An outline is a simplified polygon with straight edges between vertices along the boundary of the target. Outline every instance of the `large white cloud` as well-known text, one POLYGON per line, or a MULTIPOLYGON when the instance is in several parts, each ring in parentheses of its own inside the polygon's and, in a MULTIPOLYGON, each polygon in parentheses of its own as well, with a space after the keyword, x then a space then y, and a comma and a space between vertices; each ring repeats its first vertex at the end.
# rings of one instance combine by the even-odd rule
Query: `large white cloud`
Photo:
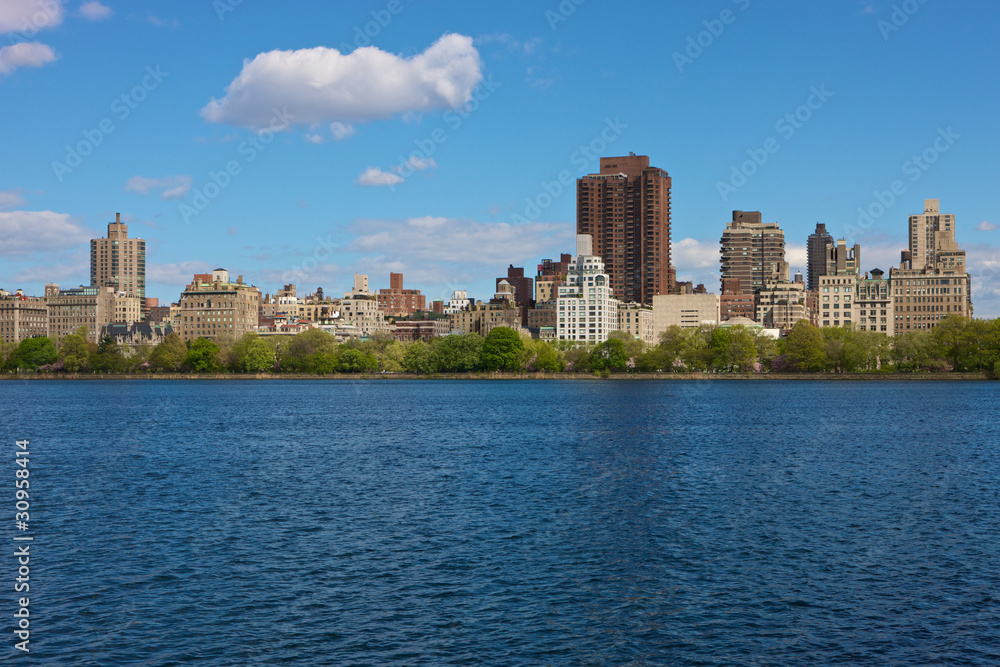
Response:
POLYGON ((18 32, 31 39, 37 31, 59 25, 62 21, 64 12, 62 4, 59 0, 1 0, 0 5, 0 33, 18 32))
POLYGON ((37 42, 23 42, 0 48, 0 76, 9 74, 21 67, 28 67, 37 68, 56 60, 57 56, 53 49, 47 45, 37 42))
POLYGON ((245 61, 241 73, 228 86, 222 100, 213 99, 200 113, 207 121, 257 129, 267 126, 276 108, 287 108, 295 123, 308 126, 333 122, 350 123, 390 117, 397 114, 453 108, 468 102, 482 77, 480 57, 470 37, 447 33, 421 54, 408 59, 371 47, 360 48, 347 55, 333 48, 319 47, 294 51, 272 51, 259 54, 251 61, 245 61))
POLYGON ((0 213, 0 256, 13 256, 62 250, 83 243, 89 243, 93 233, 73 219, 71 215, 49 211, 10 211, 0 213))

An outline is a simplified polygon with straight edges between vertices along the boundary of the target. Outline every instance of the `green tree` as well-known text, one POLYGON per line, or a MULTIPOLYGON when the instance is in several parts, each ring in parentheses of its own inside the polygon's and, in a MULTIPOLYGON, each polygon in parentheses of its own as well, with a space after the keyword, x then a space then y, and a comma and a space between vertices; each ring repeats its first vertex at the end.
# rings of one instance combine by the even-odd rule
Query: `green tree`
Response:
POLYGON ((78 372, 87 368, 89 360, 89 351, 87 338, 89 333, 86 327, 80 327, 73 333, 66 335, 61 341, 59 353, 59 358, 63 363, 64 369, 69 372, 78 372))
POLYGON ((535 339, 524 340, 525 345, 520 366, 529 371, 560 372, 564 370, 567 364, 561 352, 547 341, 535 339))
POLYGON ((798 321, 789 333, 786 342, 786 353, 797 370, 814 372, 823 370, 826 364, 826 356, 823 335, 819 328, 814 326, 808 321, 803 319, 798 321))
POLYGON ((58 359, 58 353, 52 340, 47 337, 36 337, 22 340, 15 351, 13 356, 15 367, 35 370, 40 366, 55 363, 58 359))
POLYGON ((613 338, 605 341, 598 345, 591 353, 591 360, 590 364, 593 369, 599 371, 623 371, 626 367, 629 358, 628 358, 623 341, 617 338, 613 338))
POLYGON ((157 371, 173 372, 178 371, 187 358, 188 350, 180 336, 175 332, 171 332, 158 344, 151 350, 149 361, 151 367, 157 371))
POLYGON ((968 324, 968 319, 956 314, 949 314, 940 320, 932 331, 932 338, 937 345, 942 355, 950 361, 953 370, 960 370, 963 356, 968 354, 966 338, 964 332, 968 324))
POLYGON ((283 369, 300 372, 321 372, 335 372, 339 355, 336 354, 337 346, 335 338, 330 334, 319 329, 311 328, 293 336, 281 358, 281 365, 283 369), (332 362, 333 370, 326 370, 332 362), (335 359, 328 359, 331 354, 335 359))
POLYGON ((408 345, 405 351, 403 361, 403 365, 406 371, 421 374, 429 374, 434 372, 434 366, 431 354, 430 346, 424 341, 414 341, 408 345))
POLYGON ((90 367, 94 370, 101 372, 116 373, 123 373, 129 368, 122 349, 111 336, 106 335, 100 340, 96 353, 90 356, 90 367))
POLYGON ((566 364, 566 369, 577 372, 586 372, 591 370, 591 355, 589 349, 583 345, 578 347, 569 347, 564 353, 564 357, 566 364))
POLYGON ((186 366, 196 373, 212 373, 218 371, 220 366, 220 348, 216 343, 206 338, 201 337, 190 342, 185 361, 186 366))
POLYGON ((248 372, 260 372, 269 370, 274 367, 275 361, 275 351, 264 341, 254 334, 253 336, 247 343, 243 351, 241 363, 241 370, 248 372))
POLYGON ((488 371, 517 371, 519 367, 519 357, 524 348, 524 344, 519 334, 509 327, 495 327, 488 333, 481 350, 481 367, 488 371))
POLYGON ((341 353, 339 361, 339 368, 341 372, 353 373, 372 372, 377 370, 378 364, 374 355, 370 352, 357 349, 347 349, 341 353))
POLYGON ((481 336, 475 333, 460 335, 448 335, 434 340, 431 349, 431 362, 436 372, 468 372, 479 368, 481 353, 485 340, 481 336))

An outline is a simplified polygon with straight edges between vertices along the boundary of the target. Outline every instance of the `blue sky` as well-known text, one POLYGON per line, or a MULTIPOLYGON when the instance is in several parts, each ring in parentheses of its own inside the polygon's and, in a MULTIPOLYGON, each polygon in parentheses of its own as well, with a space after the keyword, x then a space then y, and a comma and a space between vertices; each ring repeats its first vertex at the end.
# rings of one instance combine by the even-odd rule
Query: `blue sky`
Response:
POLYGON ((103 234, 116 211, 147 244, 147 295, 173 302, 192 274, 223 266, 270 293, 286 282, 336 295, 349 289, 353 272, 369 273, 372 287, 387 287, 389 271, 403 271, 407 285, 437 300, 460 288, 486 300, 509 263, 532 270, 540 259, 574 251, 575 187, 558 183, 597 171, 600 155, 643 154, 672 175, 673 260, 679 275, 718 290, 718 241, 733 209, 758 210, 785 230, 792 267, 804 270, 806 237, 820 221, 834 234, 861 243, 864 270, 896 264, 906 241, 907 215, 922 212, 924 198, 940 198, 943 211, 957 215, 958 241, 968 252, 977 316, 1000 316, 1000 220, 996 184, 1000 179, 996 32, 1000 7, 988 2, 760 2, 756 0, 616 3, 580 0, 491 3, 435 3, 410 0, 340 3, 219 0, 215 2, 4 0, 0 15, 0 286, 40 294, 45 281, 74 286, 89 281, 88 239, 103 234))

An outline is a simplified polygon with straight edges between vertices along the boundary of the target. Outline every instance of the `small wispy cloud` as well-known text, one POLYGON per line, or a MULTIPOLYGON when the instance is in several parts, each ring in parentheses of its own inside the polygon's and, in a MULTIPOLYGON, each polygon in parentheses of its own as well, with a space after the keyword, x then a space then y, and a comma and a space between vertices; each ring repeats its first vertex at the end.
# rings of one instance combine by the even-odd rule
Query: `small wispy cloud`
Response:
POLYGON ((998 225, 985 220, 975 227, 976 230, 983 231, 993 231, 997 229, 998 225))
POLYGON ((84 2, 75 14, 89 21, 98 21, 105 20, 114 15, 114 11, 109 7, 96 0, 93 0, 88 2, 84 2))
POLYGON ((340 141, 349 138, 355 134, 355 129, 352 125, 340 122, 332 122, 329 127, 334 139, 340 141))
POLYGON ((191 176, 185 175, 177 175, 160 178, 148 178, 137 176, 130 178, 124 186, 124 191, 145 195, 157 190, 161 190, 161 200, 175 200, 182 199, 187 195, 191 188, 193 180, 191 176))
POLYGON ((405 179, 394 173, 384 171, 377 167, 369 167, 360 175, 356 181, 358 185, 370 187, 389 186, 393 186, 402 183, 405 179))

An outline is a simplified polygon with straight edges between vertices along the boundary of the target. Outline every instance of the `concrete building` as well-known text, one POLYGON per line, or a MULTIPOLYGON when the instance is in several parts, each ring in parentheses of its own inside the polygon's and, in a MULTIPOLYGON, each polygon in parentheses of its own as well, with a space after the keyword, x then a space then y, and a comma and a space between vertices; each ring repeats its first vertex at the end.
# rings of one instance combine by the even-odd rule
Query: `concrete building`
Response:
POLYGON ((884 277, 884 272, 876 268, 866 274, 858 280, 853 301, 853 312, 857 314, 856 322, 862 330, 879 332, 891 336, 895 335, 895 318, 893 294, 889 278, 884 277))
POLYGON ((544 258, 537 268, 537 274, 535 280, 535 297, 536 304, 548 302, 555 302, 558 296, 558 288, 565 280, 569 265, 572 260, 572 255, 568 253, 562 253, 559 261, 544 258))
POLYGON ((535 308, 529 309, 527 315, 527 326, 529 330, 548 328, 555 329, 558 323, 558 313, 556 301, 549 301, 538 303, 535 308))
POLYGON ((756 316, 756 296, 751 293, 746 293, 742 290, 740 278, 727 278, 722 280, 722 293, 720 297, 720 322, 724 322, 737 317, 742 317, 753 321, 756 316))
POLYGON ((829 276, 836 275, 860 275, 861 257, 860 244, 855 244, 852 248, 848 248, 844 239, 839 239, 834 243, 828 243, 826 247, 826 265, 823 275, 829 276))
POLYGON ((0 339, 10 343, 18 343, 24 339, 49 335, 49 313, 47 304, 44 298, 25 296, 19 289, 18 293, 0 296, 0 339))
POLYGON ((949 271, 952 275, 966 273, 965 251, 959 249, 955 237, 956 227, 955 216, 951 214, 941 214, 939 199, 926 199, 924 214, 909 216, 909 235, 910 269, 917 271, 926 269, 949 271))
POLYGON ((577 255, 572 259, 567 272, 566 283, 558 288, 557 308, 558 312, 557 339, 594 344, 604 342, 610 333, 618 328, 618 300, 613 297, 610 277, 605 271, 604 261, 593 253, 592 239, 590 235, 580 233, 577 237, 577 255))
POLYGON ((48 310, 48 337, 57 339, 74 332, 81 327, 87 327, 89 342, 98 343, 102 328, 119 320, 123 324, 130 325, 141 320, 141 302, 138 296, 116 293, 112 286, 85 286, 62 290, 57 283, 50 283, 45 285, 45 299, 48 310))
POLYGON ((446 302, 443 311, 444 315, 450 315, 470 307, 475 303, 469 298, 466 290, 454 290, 450 299, 446 302))
POLYGON ((484 304, 479 301, 476 305, 449 315, 449 325, 451 332, 460 334, 477 333, 484 337, 495 327, 508 327, 521 332, 521 323, 520 308, 509 304, 484 304))
POLYGON ((128 238, 128 226, 120 221, 120 212, 116 216, 116 222, 108 224, 107 238, 91 240, 90 275, 91 286, 102 287, 111 286, 116 294, 120 292, 138 297, 144 301, 146 282, 146 257, 145 240, 137 238, 128 238))
POLYGON ((642 304, 630 303, 620 303, 618 309, 618 330, 625 332, 648 345, 654 345, 657 343, 653 319, 653 309, 642 304))
POLYGON ((858 321, 854 309, 854 296, 857 288, 858 276, 852 273, 845 273, 841 275, 825 275, 820 277, 818 294, 820 310, 818 318, 820 327, 852 325, 858 321))
POLYGON ((763 289, 765 283, 775 272, 777 264, 784 261, 785 255, 784 233, 776 223, 763 223, 760 212, 733 211, 733 219, 722 233, 720 254, 722 280, 735 278, 740 280, 740 288, 746 293, 756 293, 763 289))
MULTIPOLYGON (((787 281, 787 272, 783 279, 768 281, 763 289, 757 295, 757 314, 755 318, 756 322, 766 329, 777 329, 788 332, 800 319, 810 320, 810 315, 808 307, 808 292, 804 281, 799 273, 797 281, 787 281)), ((827 279, 823 276, 821 280, 827 279)))
POLYGON ((949 314, 967 317, 972 317, 971 294, 971 279, 968 273, 928 268, 917 270, 910 268, 908 259, 904 258, 899 267, 890 269, 890 285, 893 295, 894 305, 895 333, 899 334, 911 331, 933 329, 942 318, 949 314))
POLYGON ((347 293, 340 303, 340 318, 344 324, 356 327, 361 336, 371 336, 389 331, 389 324, 375 296, 358 293, 353 295, 347 293))
POLYGON ((236 282, 230 282, 228 270, 219 268, 208 274, 196 274, 180 297, 180 330, 174 329, 186 341, 202 337, 239 339, 248 332, 256 332, 258 327, 261 295, 257 287, 243 283, 242 275, 238 277, 236 282))
POLYGON ((654 334, 656 338, 669 327, 675 325, 684 328, 699 328, 705 325, 717 325, 720 320, 720 298, 718 294, 693 294, 683 294, 657 295, 653 301, 653 322, 654 334))
POLYGON ((418 311, 426 311, 426 300, 419 290, 403 289, 403 274, 390 272, 390 289, 380 289, 377 296, 378 306, 386 315, 391 316, 406 317, 418 311))
POLYGON ((450 322, 448 318, 438 318, 431 320, 398 320, 389 328, 389 335, 397 341, 412 341, 421 340, 426 341, 434 337, 448 335, 450 331, 450 322))
POLYGON ((815 232, 808 237, 807 244, 807 290, 816 291, 819 285, 819 277, 826 274, 826 265, 827 245, 834 243, 833 237, 827 232, 826 225, 822 223, 817 223, 815 232))
POLYGON ((593 254, 602 259, 615 298, 620 301, 652 304, 653 295, 670 293, 673 286, 669 283, 670 247, 671 179, 666 171, 650 166, 648 156, 631 153, 627 156, 600 158, 600 171, 577 180, 577 234, 592 236, 593 254))
POLYGON ((514 301, 517 305, 523 308, 529 308, 534 298, 533 285, 533 278, 524 276, 524 267, 515 267, 511 264, 508 269, 506 277, 502 277, 496 278, 497 291, 499 291, 501 281, 505 281, 510 285, 514 301))

